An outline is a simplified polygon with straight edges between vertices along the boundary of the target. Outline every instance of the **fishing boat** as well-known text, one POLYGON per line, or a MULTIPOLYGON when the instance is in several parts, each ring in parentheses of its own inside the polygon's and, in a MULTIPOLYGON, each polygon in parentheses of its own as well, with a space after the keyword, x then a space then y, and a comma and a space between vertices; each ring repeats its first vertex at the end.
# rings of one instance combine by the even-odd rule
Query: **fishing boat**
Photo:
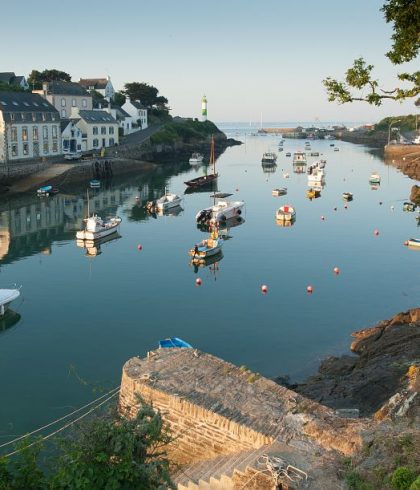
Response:
POLYGON ((320 189, 318 189, 311 187, 313 188, 308 189, 306 193, 306 197, 310 198, 308 199, 313 199, 319 197, 320 197, 321 193, 320 189))
POLYGON ((287 157, 291 157, 291 152, 288 152, 284 155, 287 157))
POLYGON ((292 206, 288 205, 284 205, 279 208, 276 213, 276 219, 280 221, 291 221, 295 219, 296 215, 295 209, 292 206))
POLYGON ((343 199, 347 201, 349 201, 353 200, 353 194, 350 192, 344 192, 342 195, 343 199))
POLYGON ((404 202, 403 207, 403 211, 412 212, 414 212, 415 211, 417 207, 416 204, 409 202, 404 202))
POLYGON ((51 186, 52 185, 46 185, 48 186, 39 187, 41 188, 37 189, 37 195, 40 197, 49 197, 49 196, 57 194, 59 191, 58 189, 51 186))
POLYGON ((198 260, 207 258, 217 254, 221 251, 222 245, 222 240, 219 236, 218 232, 216 228, 212 228, 207 239, 202 240, 202 241, 189 250, 189 254, 192 258, 193 262, 196 258, 198 260))
POLYGON ((314 156, 319 156, 319 152, 311 152, 311 154, 309 155, 314 156))
POLYGON ((100 188, 100 181, 96 179, 91 179, 93 180, 90 180, 89 184, 90 188, 100 188))
POLYGON ((372 184, 380 184, 381 180, 381 179, 380 175, 376 172, 375 172, 371 174, 369 178, 369 183, 372 184))
POLYGON ((314 183, 321 183, 323 182, 325 177, 325 173, 323 169, 318 166, 315 166, 310 169, 311 170, 309 174, 308 175, 308 185, 310 185, 314 183))
POLYGON ((192 179, 188 181, 184 182, 188 187, 197 188, 197 187, 208 186, 212 182, 218 179, 218 174, 216 173, 215 164, 214 138, 212 137, 211 141, 210 154, 210 163, 213 167, 213 173, 192 179))
POLYGON ((334 151, 337 152, 339 151, 339 148, 338 147, 334 147, 334 151))
POLYGON ((277 188, 272 190, 272 196, 276 196, 276 197, 287 194, 287 188, 285 187, 280 187, 282 188, 277 188))
POLYGON ((244 201, 230 201, 225 199, 233 194, 227 194, 215 193, 213 196, 213 206, 200 210, 196 215, 196 223, 204 223, 209 225, 213 225, 217 223, 222 223, 231 218, 241 216, 243 208, 245 204, 244 201))
POLYGON ((305 165, 307 164, 306 153, 302 151, 295 151, 293 155, 293 164, 300 165, 305 165))
POLYGON ((420 248, 420 239, 413 238, 409 238, 405 243, 406 246, 417 247, 415 248, 420 248))
POLYGON ((190 159, 189 158, 189 163, 192 165, 201 164, 203 161, 203 155, 199 153, 193 153, 190 159))
POLYGON ((20 292, 19 289, 0 289, 0 316, 3 316, 9 307, 10 303, 16 299, 20 296, 20 292))
POLYGON ((118 231, 119 226, 122 220, 118 216, 110 218, 106 220, 102 220, 102 218, 96 215, 90 216, 89 205, 89 193, 87 193, 88 211, 88 217, 84 219, 84 229, 76 232, 76 239, 83 240, 95 240, 100 239, 118 231))
POLYGON ((167 338, 159 341, 159 348, 192 348, 192 345, 191 345, 187 342, 177 337, 170 337, 172 338, 167 338))
POLYGON ((164 195, 155 201, 148 201, 145 206, 147 210, 151 212, 166 211, 172 208, 179 207, 182 201, 182 198, 176 194, 172 193, 168 193, 165 186, 165 191, 164 195))
POLYGON ((264 164, 276 164, 277 156, 275 153, 269 152, 268 152, 263 153, 263 154, 261 162, 264 164))

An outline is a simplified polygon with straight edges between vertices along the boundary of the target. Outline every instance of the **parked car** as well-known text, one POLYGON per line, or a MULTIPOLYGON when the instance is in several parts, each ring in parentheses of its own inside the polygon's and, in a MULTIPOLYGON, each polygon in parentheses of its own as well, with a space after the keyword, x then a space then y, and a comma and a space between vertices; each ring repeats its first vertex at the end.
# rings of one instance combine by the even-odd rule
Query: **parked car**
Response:
POLYGON ((78 160, 82 157, 82 153, 78 152, 74 153, 69 153, 64 155, 64 158, 67 160, 78 160))

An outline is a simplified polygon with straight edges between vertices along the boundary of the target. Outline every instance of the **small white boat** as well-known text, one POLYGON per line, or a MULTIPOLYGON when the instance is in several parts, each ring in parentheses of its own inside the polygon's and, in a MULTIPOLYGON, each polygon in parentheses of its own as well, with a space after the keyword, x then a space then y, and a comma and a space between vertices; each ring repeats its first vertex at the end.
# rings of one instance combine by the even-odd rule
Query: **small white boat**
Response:
POLYGON ((372 184, 379 184, 381 182, 381 178, 380 175, 376 172, 375 172, 371 174, 369 178, 369 183, 372 184))
POLYGON ((291 157, 291 152, 288 152, 284 155, 287 157, 291 157))
POLYGON ((196 215, 196 219, 197 223, 205 223, 211 225, 218 223, 223 223, 227 220, 231 218, 240 216, 242 213, 242 209, 245 205, 244 201, 230 201, 223 199, 215 198, 216 201, 213 206, 200 210, 196 215))
POLYGON ((337 152, 339 151, 339 148, 338 147, 334 147, 334 151, 337 152))
POLYGON ((353 200, 353 194, 350 192, 344 192, 342 195, 343 199, 347 201, 349 201, 353 200))
POLYGON ((76 233, 76 238, 82 240, 96 240, 107 236, 118 231, 118 228, 122 220, 118 217, 113 217, 109 219, 104 221, 98 216, 94 215, 84 220, 85 224, 84 230, 81 230, 76 233))
POLYGON ((293 164, 304 165, 306 165, 307 162, 306 153, 302 151, 295 151, 293 155, 293 164))
POLYGON ((417 207, 416 204, 415 204, 411 202, 404 202, 403 207, 403 211, 412 212, 414 212, 415 211, 417 207))
POLYGON ((93 180, 90 180, 89 184, 90 188, 100 188, 100 181, 96 179, 91 179, 93 180))
POLYGON ((308 175, 308 185, 312 185, 314 183, 321 183, 323 182, 325 177, 325 173, 323 169, 322 169, 318 166, 316 166, 311 169, 311 171, 308 175))
POLYGON ((218 234, 217 230, 215 229, 210 233, 208 238, 195 245, 194 248, 189 250, 189 255, 195 260, 199 261, 208 257, 214 256, 220 252, 222 247, 222 241, 218 234))
POLYGON ((287 194, 287 188, 285 187, 280 187, 282 188, 277 188, 272 190, 272 196, 279 196, 287 194))
POLYGON ((59 191, 58 189, 51 186, 52 185, 46 185, 48 186, 39 187, 41 188, 37 189, 37 195, 40 197, 49 197, 50 195, 54 195, 58 193, 59 191))
POLYGON ((405 243, 406 247, 407 246, 413 247, 420 248, 420 239, 413 238, 409 238, 405 243))
POLYGON ((0 289, 0 316, 3 316, 7 310, 11 302, 18 298, 20 295, 20 291, 17 289, 0 289))
POLYGON ((190 159, 189 158, 189 162, 191 165, 200 164, 203 162, 203 155, 199 153, 193 153, 190 159))
POLYGON ((284 173, 283 175, 283 179, 284 178, 286 179, 290 177, 289 173, 284 173))
POLYGON ((265 152, 262 157, 262 158, 261 162, 265 164, 276 164, 277 156, 275 153, 269 152, 265 152))
POLYGON ((168 193, 165 186, 165 193, 162 197, 155 201, 150 201, 146 203, 146 209, 153 212, 162 211, 166 211, 172 208, 180 206, 182 199, 181 197, 173 193, 168 193))
POLYGON ((295 219, 296 215, 295 209, 292 206, 288 205, 284 205, 279 208, 276 213, 276 219, 280 221, 291 221, 295 219))

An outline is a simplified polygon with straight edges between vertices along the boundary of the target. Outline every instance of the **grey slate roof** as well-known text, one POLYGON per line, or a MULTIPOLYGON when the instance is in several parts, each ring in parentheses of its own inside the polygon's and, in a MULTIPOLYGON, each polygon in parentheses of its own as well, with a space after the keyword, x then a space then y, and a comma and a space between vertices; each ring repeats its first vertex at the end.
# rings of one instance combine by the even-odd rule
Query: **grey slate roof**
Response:
POLYGON ((0 81, 5 83, 9 84, 11 80, 15 77, 15 73, 13 72, 0 72, 0 81))
POLYGON ((131 104, 138 109, 145 109, 147 108, 140 103, 142 102, 135 100, 137 101, 131 100, 130 99, 131 104))
POLYGON ((0 110, 3 114, 3 118, 7 122, 13 121, 17 123, 24 122, 53 121, 59 119, 59 114, 55 107, 39 95, 25 92, 18 92, 0 91, 0 110))
POLYGON ((111 123, 118 124, 116 120, 108 113, 104 111, 98 110, 79 110, 79 117, 84 120, 88 124, 96 124, 111 123))
POLYGON ((47 94, 52 95, 54 94, 59 95, 70 95, 89 96, 89 94, 82 86, 77 83, 73 82, 53 81, 51 82, 46 82, 47 86, 47 94))
POLYGON ((108 82, 109 81, 105 78, 97 78, 93 79, 80 79, 78 83, 86 89, 88 89, 92 86, 95 90, 100 89, 105 89, 108 82))

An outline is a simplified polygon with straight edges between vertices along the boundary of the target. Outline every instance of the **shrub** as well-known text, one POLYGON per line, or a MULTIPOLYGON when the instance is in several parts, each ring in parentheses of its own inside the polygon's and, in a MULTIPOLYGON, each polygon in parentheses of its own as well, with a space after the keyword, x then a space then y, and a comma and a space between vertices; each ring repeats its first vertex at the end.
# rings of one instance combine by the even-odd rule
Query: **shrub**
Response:
POLYGON ((391 477, 391 484, 393 489, 400 490, 409 490, 410 486, 416 480, 416 476, 412 470, 407 467, 402 466, 396 469, 393 473, 391 477))

